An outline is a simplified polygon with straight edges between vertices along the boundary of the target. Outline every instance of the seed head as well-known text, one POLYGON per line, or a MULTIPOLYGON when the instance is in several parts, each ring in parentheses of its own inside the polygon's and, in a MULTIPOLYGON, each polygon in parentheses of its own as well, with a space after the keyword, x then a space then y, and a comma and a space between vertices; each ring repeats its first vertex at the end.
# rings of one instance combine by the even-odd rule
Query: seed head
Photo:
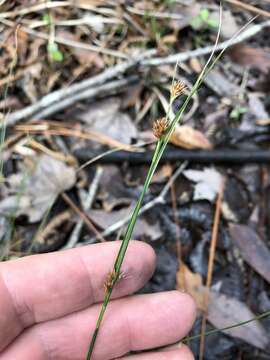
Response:
POLYGON ((172 86, 171 89, 171 95, 173 99, 174 99, 182 94, 183 94, 187 87, 186 86, 184 82, 180 80, 176 81, 174 81, 172 86))
POLYGON ((153 126, 153 133, 155 137, 159 139, 162 135, 164 135, 167 129, 168 129, 168 124, 169 126, 168 120, 164 117, 160 119, 154 121, 153 126))
POLYGON ((106 280, 104 284, 105 291, 107 291, 111 289, 117 282, 123 278, 124 278, 124 275, 121 271, 118 277, 115 271, 116 270, 112 270, 108 275, 106 280))

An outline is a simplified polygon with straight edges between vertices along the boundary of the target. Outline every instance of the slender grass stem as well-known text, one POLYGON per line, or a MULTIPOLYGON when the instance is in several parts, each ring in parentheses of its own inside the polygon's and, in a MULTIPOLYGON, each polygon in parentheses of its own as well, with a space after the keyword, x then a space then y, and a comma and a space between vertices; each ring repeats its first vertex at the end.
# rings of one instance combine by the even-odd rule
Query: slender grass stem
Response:
MULTIPOLYGON (((120 277, 121 273, 121 267, 133 232, 145 194, 149 186, 154 173, 165 150, 170 137, 181 118, 192 97, 199 88, 205 77, 217 62, 225 50, 225 49, 217 56, 211 64, 215 52, 218 44, 221 29, 222 9, 220 5, 220 19, 218 32, 213 50, 190 92, 183 104, 176 114, 174 119, 170 122, 165 134, 161 136, 157 143, 150 167, 148 171, 142 191, 134 209, 125 234, 113 267, 113 271, 110 276, 110 283, 106 285, 105 296, 91 341, 89 347, 86 360, 91 360, 95 344, 103 318, 108 304, 110 300, 113 289, 120 277)), ((168 119, 168 112, 166 115, 166 119, 168 119)), ((170 99, 170 106, 173 100, 170 99)), ((234 37, 231 40, 233 41, 234 37)))
MULTIPOLYGON (((262 319, 270 316, 270 310, 269 310, 265 312, 245 321, 240 322, 223 328, 212 329, 206 332, 205 331, 205 336, 208 336, 218 332, 224 331, 239 327, 250 323, 257 320, 261 320, 262 319)), ((198 339, 201 337, 201 333, 193 336, 191 336, 185 337, 182 341, 183 343, 187 343, 194 340, 198 339)))
MULTIPOLYGON (((124 237, 114 264, 114 274, 110 286, 106 287, 105 296, 91 341, 89 347, 86 360, 91 360, 95 344, 100 328, 108 303, 109 303, 113 288, 119 278, 123 261, 134 229, 145 194, 149 186, 154 173, 164 152, 171 135, 180 119, 193 95, 198 89, 204 76, 208 66, 213 56, 219 39, 221 25, 222 9, 220 6, 220 23, 214 49, 202 71, 182 106, 175 116, 174 120, 170 123, 169 127, 163 136, 158 140, 152 159, 152 161, 145 180, 144 186, 133 212, 124 237)), ((172 102, 172 99, 170 99, 170 106, 172 102)), ((168 118, 168 114, 166 114, 166 119, 168 118)))
POLYGON ((147 175, 143 189, 140 196, 134 209, 123 240, 120 247, 119 251, 114 264, 114 275, 113 279, 111 286, 107 287, 104 300, 101 309, 96 325, 91 341, 87 355, 86 359, 90 360, 92 355, 95 343, 101 324, 103 318, 112 293, 113 288, 115 284, 118 280, 120 276, 121 268, 128 246, 130 240, 133 232, 140 209, 141 208, 144 196, 150 184, 153 175, 158 164, 158 155, 162 144, 162 140, 159 140, 157 143, 150 167, 147 175))

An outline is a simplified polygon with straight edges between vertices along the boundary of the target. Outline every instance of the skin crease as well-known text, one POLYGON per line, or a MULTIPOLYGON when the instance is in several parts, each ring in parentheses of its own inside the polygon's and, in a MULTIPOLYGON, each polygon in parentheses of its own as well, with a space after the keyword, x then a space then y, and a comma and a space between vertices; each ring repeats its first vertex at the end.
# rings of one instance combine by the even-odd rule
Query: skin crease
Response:
MULTIPOLYGON (((112 267, 115 257, 120 246, 120 242, 108 242, 60 252, 32 256, 0 264, 0 360, 24 360, 28 359, 43 360, 51 359, 58 360, 80 360, 85 358, 90 339, 93 332, 104 294, 104 283, 112 267)), ((167 345, 178 341, 189 332, 195 317, 195 307, 194 302, 189 295, 175 291, 143 295, 129 295, 140 289, 152 276, 155 266, 155 254, 150 246, 141 242, 131 241, 122 269, 124 276, 115 287, 112 298, 105 315, 96 344, 92 360, 128 359, 133 360, 154 359, 158 360, 171 359, 189 360, 194 358, 191 353, 183 344, 179 349, 132 355, 127 355, 133 351, 141 351, 167 345)))

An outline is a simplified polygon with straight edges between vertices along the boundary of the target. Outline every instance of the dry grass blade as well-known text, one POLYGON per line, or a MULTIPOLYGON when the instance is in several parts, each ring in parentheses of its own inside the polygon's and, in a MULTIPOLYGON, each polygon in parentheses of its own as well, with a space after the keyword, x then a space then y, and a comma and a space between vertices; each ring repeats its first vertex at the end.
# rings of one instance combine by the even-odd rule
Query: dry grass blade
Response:
POLYGON ((77 205, 73 202, 67 194, 63 193, 61 194, 66 203, 70 206, 75 213, 79 215, 80 219, 81 218, 91 231, 93 231, 97 237, 101 242, 105 242, 105 240, 102 236, 98 231, 94 225, 85 214, 81 209, 79 209, 77 205))
POLYGON ((270 12, 263 10, 254 6, 250 4, 247 4, 241 1, 237 0, 225 0, 225 1, 230 3, 238 7, 256 14, 259 15, 267 17, 270 17, 270 12))
MULTIPOLYGON (((214 219, 212 234, 210 247, 208 263, 208 268, 206 284, 206 289, 209 290, 212 282, 213 269, 214 265, 214 260, 217 242, 218 236, 218 231, 220 219, 221 211, 221 207, 224 190, 224 180, 222 179, 219 192, 216 203, 216 208, 215 212, 214 219)), ((206 314, 203 315, 201 330, 201 336, 200 347, 199 360, 203 360, 204 352, 204 343, 206 324, 206 314)), ((207 291, 207 294, 209 294, 209 291, 207 291)))

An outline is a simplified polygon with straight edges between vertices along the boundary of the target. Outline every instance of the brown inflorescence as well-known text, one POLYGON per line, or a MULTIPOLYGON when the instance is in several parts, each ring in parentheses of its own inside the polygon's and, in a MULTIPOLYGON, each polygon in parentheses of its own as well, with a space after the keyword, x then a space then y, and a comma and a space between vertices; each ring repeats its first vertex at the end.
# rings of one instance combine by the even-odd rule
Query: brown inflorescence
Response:
POLYGON ((164 117, 160 119, 154 121, 153 126, 153 133, 155 137, 159 139, 162 135, 164 135, 166 131, 168 128, 169 123, 167 119, 164 117))
POLYGON ((112 288, 115 284, 117 282, 121 279, 125 277, 121 271, 118 277, 114 269, 113 271, 109 273, 106 280, 104 284, 105 291, 106 291, 112 288))
POLYGON ((183 94, 187 87, 186 86, 184 82, 180 80, 176 81, 174 81, 172 86, 171 89, 171 94, 172 98, 175 98, 181 95, 182 94, 183 94))

